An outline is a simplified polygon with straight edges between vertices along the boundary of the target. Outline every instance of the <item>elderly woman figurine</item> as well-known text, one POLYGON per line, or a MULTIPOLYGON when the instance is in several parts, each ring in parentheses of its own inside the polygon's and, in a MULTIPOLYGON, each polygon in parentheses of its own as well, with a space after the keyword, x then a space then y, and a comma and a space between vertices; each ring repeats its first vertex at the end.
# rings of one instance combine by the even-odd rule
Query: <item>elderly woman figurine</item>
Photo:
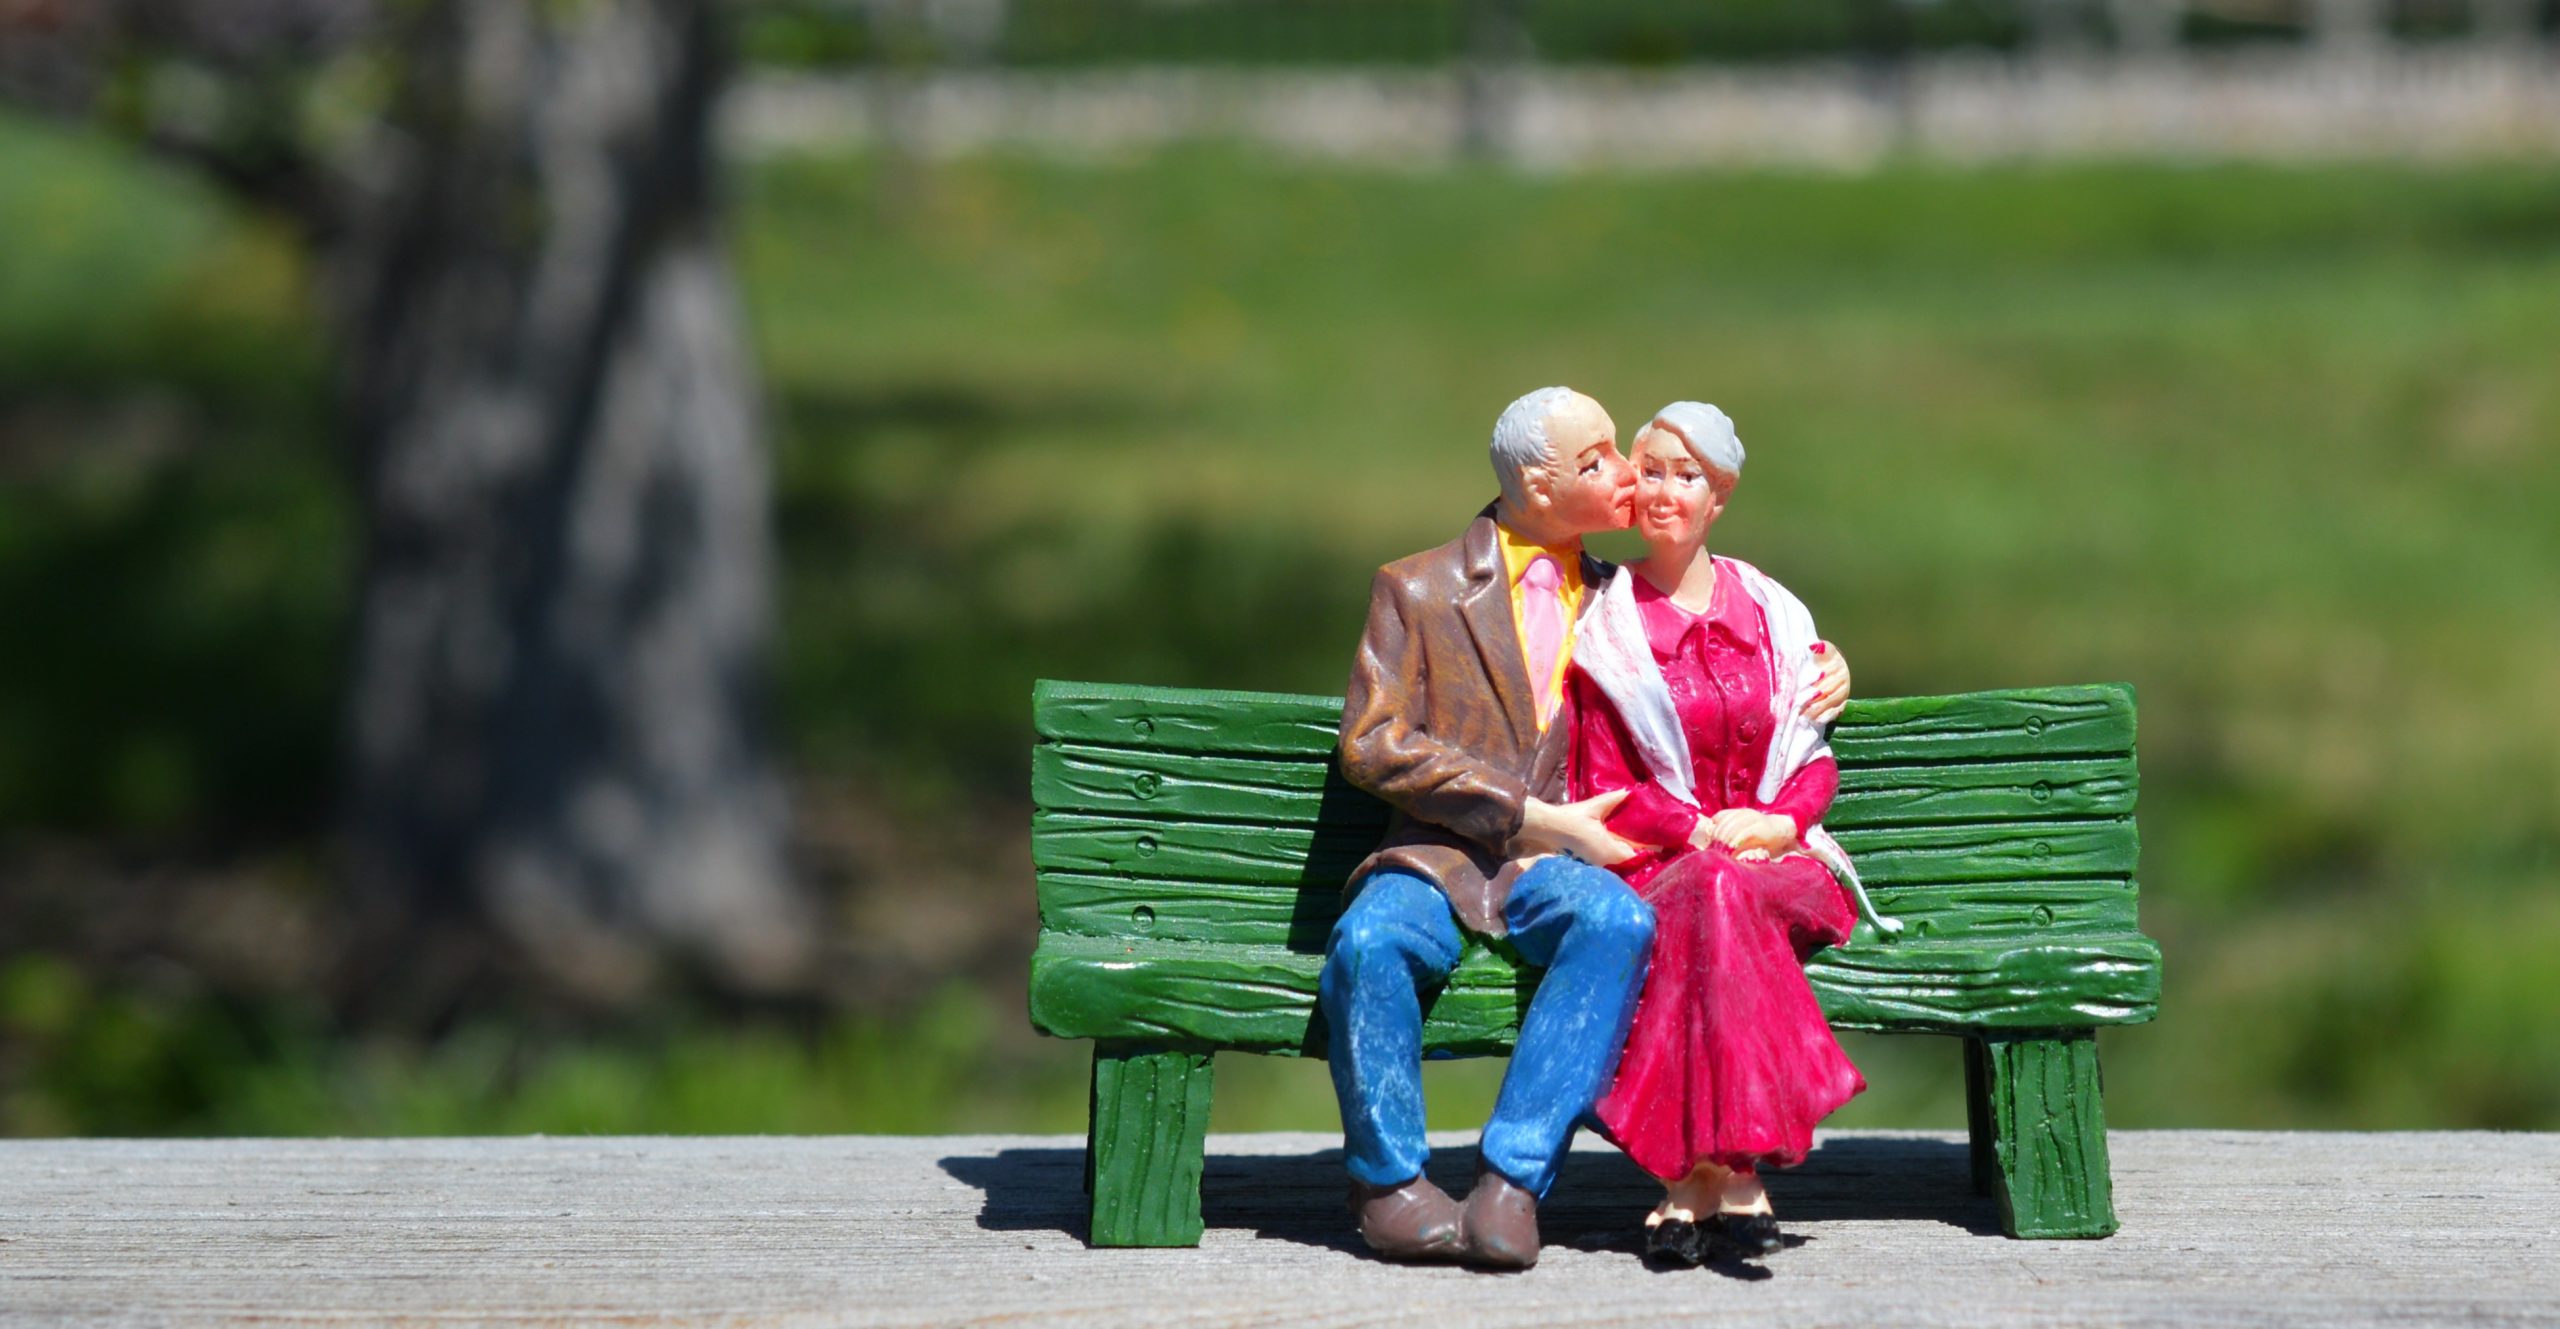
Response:
POLYGON ((1646 851, 1614 867, 1655 909, 1656 933, 1645 983, 1613 1085, 1593 1111, 1603 1131, 1668 1189, 1648 1221, 1647 1256, 1692 1263, 1719 1256, 1760 1257, 1781 1244, 1759 1171, 1802 1161, 1816 1123, 1865 1087, 1833 1036, 1802 969, 1807 956, 1847 937, 1864 902, 1846 858, 1818 826, 1839 785, 1824 733, 1837 703, 1817 720, 1802 713, 1825 650, 1802 603, 1752 566, 1706 553, 1707 535, 1735 487, 1745 454, 1728 417, 1714 406, 1681 401, 1663 409, 1635 439, 1636 525, 1650 552, 1607 586, 1582 617, 1570 680, 1577 700, 1573 796, 1629 791, 1607 824, 1646 851))

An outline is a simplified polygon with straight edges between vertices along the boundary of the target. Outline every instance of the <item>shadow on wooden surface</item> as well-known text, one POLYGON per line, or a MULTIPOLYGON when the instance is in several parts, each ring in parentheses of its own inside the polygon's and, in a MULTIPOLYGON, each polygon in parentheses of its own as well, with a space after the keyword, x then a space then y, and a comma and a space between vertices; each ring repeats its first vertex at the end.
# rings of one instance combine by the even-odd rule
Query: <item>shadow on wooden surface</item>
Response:
MULTIPOLYGON (((1996 1204, 1971 1189, 1967 1148, 1960 1142, 1902 1137, 1824 1137, 1802 1167, 1771 1175, 1770 1186, 1782 1220, 1934 1222, 1990 1239, 2001 1235, 1996 1204)), ((1348 1217, 1341 1149, 1289 1154, 1222 1154, 1212 1139, 1202 1186, 1202 1217, 1210 1230, 1248 1230, 1256 1237, 1354 1253, 1365 1253, 1348 1217)), ((992 1155, 955 1154, 938 1160, 946 1175, 983 1193, 976 1224, 985 1231, 1056 1232, 1083 1239, 1088 1225, 1082 1150, 1074 1148, 1007 1148, 992 1155)), ((1657 1184, 1616 1151, 1583 1147, 1570 1155, 1540 1217, 1548 1244, 1641 1256, 1641 1218, 1661 1196, 1657 1184)), ((1463 1195, 1474 1180, 1474 1146, 1446 1145, 1433 1150, 1426 1173, 1453 1195, 1463 1195)))

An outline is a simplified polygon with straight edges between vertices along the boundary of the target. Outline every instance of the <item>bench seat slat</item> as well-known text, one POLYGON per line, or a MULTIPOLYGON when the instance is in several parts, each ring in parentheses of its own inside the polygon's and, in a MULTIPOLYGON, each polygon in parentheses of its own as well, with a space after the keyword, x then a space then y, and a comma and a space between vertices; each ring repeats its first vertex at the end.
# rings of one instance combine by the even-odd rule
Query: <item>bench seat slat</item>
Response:
MULTIPOLYGON (((1348 784, 1331 765, 1319 762, 1227 757, 1048 742, 1033 751, 1033 797, 1038 809, 1272 824, 1385 824, 1386 806, 1348 784)), ((1841 791, 1825 821, 1834 830, 1868 826, 2127 815, 2133 808, 2137 783, 2135 760, 2130 753, 2040 761, 1928 764, 1844 769, 1841 791)))
MULTIPOLYGON (((1164 881, 1046 871, 1039 876, 1040 916, 1045 929, 1080 935, 1276 946, 1319 953, 1340 908, 1338 894, 1284 886, 1164 881)), ((1916 938, 2008 934, 2053 935, 2086 932, 2122 933, 2136 931, 2136 891, 2130 880, 2090 880, 1941 884, 1873 890, 1880 910, 1904 923, 1916 938)))
MULTIPOLYGON (((1372 825, 1274 827, 1039 812, 1033 822, 1033 858, 1041 869, 1138 876, 1154 879, 1301 885, 1308 889, 1336 889, 1376 844, 1379 831, 1372 825)), ((1843 829, 1836 833, 1870 885, 2127 876, 2134 872, 2139 853, 2138 832, 2130 817, 1843 829)))
MULTIPOLYGON (((2016 759, 2123 753, 2133 750, 2136 720, 2132 690, 2124 684, 2097 684, 1926 697, 1853 700, 1832 733, 1832 743, 1844 763, 1855 765, 1996 758, 2016 759)), ((1334 750, 1342 702, 1334 697, 1043 681, 1034 688, 1034 731, 1047 741, 1151 748, 1158 751, 1303 757, 1327 755, 1334 750)))
MULTIPOLYGON (((2088 935, 2048 940, 2004 939, 1852 945, 1820 954, 1806 970, 1833 1024, 1843 1028, 1912 1030, 2063 1029, 2138 1022, 2152 1018, 2159 993, 2159 951, 2140 935, 2088 935)), ((1059 1037, 1127 1040, 1287 1054, 1315 1054, 1310 1030, 1320 955, 1278 947, 1087 937, 1048 931, 1032 958, 1031 1005, 1035 1027, 1059 1037)), ((1488 952, 1472 949, 1426 1014, 1425 1050, 1448 1054, 1492 1053, 1509 1048, 1537 975, 1488 952)))

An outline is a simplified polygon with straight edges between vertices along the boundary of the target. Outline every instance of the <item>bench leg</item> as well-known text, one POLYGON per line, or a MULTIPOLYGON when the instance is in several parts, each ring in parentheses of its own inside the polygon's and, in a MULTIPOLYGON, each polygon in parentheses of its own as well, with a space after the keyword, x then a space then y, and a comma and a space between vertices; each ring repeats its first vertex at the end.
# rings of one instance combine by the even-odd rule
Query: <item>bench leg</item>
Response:
POLYGON ((1974 1176, 2000 1198, 2004 1229, 2015 1238, 2104 1237, 2118 1229, 2113 1205, 2095 1034, 2082 1032, 1968 1038, 1968 1097, 1974 1121, 1974 1176))
POLYGON ((1088 1186, 1092 1201, 1089 1243, 1095 1246, 1196 1246, 1203 1231, 1200 1202, 1205 1136, 1212 1100, 1213 1054, 1098 1043, 1095 1052, 1087 1162, 1088 1186))

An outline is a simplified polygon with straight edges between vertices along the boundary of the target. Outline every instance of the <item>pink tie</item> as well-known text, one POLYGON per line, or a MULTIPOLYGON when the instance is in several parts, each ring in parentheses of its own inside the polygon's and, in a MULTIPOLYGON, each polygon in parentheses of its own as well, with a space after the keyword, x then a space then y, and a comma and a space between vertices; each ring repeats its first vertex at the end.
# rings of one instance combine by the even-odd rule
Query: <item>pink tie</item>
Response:
POLYGON ((1555 684, 1556 667, 1563 644, 1566 622, 1561 593, 1562 573, 1553 557, 1541 553, 1530 561, 1522 573, 1524 645, 1539 725, 1543 728, 1553 716, 1559 697, 1555 684))

